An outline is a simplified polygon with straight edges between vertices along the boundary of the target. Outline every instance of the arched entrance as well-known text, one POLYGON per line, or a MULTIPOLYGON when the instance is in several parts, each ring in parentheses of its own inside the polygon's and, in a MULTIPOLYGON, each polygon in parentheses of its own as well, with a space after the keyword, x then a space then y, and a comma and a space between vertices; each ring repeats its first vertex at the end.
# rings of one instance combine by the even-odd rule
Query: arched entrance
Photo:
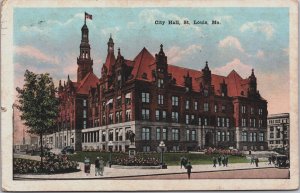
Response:
POLYGON ((213 134, 211 132, 207 132, 205 135, 205 147, 212 147, 213 145, 213 134))

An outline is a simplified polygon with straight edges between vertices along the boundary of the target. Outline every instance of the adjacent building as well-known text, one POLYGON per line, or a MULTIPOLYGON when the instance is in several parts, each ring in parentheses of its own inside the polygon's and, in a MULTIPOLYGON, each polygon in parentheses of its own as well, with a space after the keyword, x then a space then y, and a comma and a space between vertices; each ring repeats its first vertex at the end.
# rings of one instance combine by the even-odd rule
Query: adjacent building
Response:
POLYGON ((133 59, 125 59, 119 47, 116 56, 113 38, 109 38, 107 45, 107 56, 101 71, 101 79, 93 73, 93 61, 91 57, 91 48, 89 42, 89 30, 85 23, 81 29, 82 33, 79 55, 77 59, 77 80, 73 81, 68 77, 67 81, 59 84, 60 113, 57 122, 57 128, 51 135, 45 136, 54 147, 61 148, 68 145, 74 146, 76 150, 108 150, 108 142, 113 141, 113 151, 127 151, 130 144, 128 133, 132 131, 135 135, 135 145, 138 151, 156 151, 159 143, 163 140, 169 151, 177 151, 196 150, 208 147, 233 148, 244 150, 262 150, 267 149, 266 135, 267 131, 267 101, 261 97, 257 88, 257 81, 253 69, 248 78, 243 78, 233 70, 226 76, 222 76, 211 73, 208 62, 203 65, 203 69, 197 70, 176 66, 169 64, 162 45, 154 56, 144 47, 133 59))
POLYGON ((282 113, 280 114, 272 114, 268 116, 268 125, 267 129, 268 137, 267 136, 268 145, 269 149, 280 148, 289 148, 289 134, 290 129, 289 124, 290 124, 289 117, 289 113, 282 113))

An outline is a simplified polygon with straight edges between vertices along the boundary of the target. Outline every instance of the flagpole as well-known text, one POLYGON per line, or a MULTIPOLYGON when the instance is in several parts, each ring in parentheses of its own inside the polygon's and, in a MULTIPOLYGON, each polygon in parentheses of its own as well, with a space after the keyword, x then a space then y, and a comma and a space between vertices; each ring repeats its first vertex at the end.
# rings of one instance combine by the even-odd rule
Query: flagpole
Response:
POLYGON ((84 24, 86 24, 86 13, 85 11, 84 18, 84 24))

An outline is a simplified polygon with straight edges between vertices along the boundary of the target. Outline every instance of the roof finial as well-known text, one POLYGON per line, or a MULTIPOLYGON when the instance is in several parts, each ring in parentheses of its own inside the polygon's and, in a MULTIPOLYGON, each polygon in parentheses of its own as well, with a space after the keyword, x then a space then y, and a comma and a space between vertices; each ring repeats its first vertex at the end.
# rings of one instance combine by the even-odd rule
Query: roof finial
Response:
POLYGON ((59 80, 59 86, 61 86, 61 80, 59 80))
POLYGON ((204 67, 208 67, 208 61, 206 61, 206 66, 204 67))
POLYGON ((120 46, 118 49, 118 56, 120 56, 121 55, 120 50, 120 46))
POLYGON ((252 74, 250 75, 254 75, 254 69, 252 69, 252 74))
POLYGON ((110 32, 110 38, 112 38, 112 34, 110 32))
POLYGON ((70 78, 68 73, 68 81, 70 81, 70 78))
POLYGON ((160 47, 160 51, 163 51, 163 44, 161 44, 160 47))

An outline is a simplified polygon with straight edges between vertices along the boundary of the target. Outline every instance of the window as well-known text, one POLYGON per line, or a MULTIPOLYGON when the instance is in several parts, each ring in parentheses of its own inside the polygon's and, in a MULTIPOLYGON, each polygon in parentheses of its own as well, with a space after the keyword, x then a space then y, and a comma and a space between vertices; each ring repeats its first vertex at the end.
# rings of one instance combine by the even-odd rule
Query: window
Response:
POLYGON ((221 132, 219 130, 217 133, 217 141, 221 141, 221 132))
POLYGON ((259 134, 259 139, 260 143, 262 141, 264 141, 264 134, 265 133, 261 132, 259 134))
POLYGON ((116 107, 120 107, 122 103, 121 96, 118 96, 116 100, 116 107))
POLYGON ((125 103, 126 105, 130 105, 131 103, 131 93, 130 92, 126 94, 125 97, 125 103))
POLYGON ((126 121, 131 121, 131 110, 126 110, 126 121))
POLYGON ((281 128, 277 128, 276 131, 276 138, 280 138, 281 137, 280 132, 281 134, 280 129, 281 128))
POLYGON ((196 139, 196 131, 194 130, 192 130, 192 136, 191 137, 192 141, 195 141, 196 139))
POLYGON ((83 99, 83 107, 86 107, 87 105, 87 100, 85 99, 83 99))
POLYGON ((249 121, 251 122, 249 122, 249 126, 252 127, 252 120, 251 117, 249 121))
POLYGON ((143 146, 143 152, 150 152, 150 146, 143 146))
POLYGON ((176 96, 172 96, 172 106, 178 106, 178 97, 176 96))
POLYGON ((166 121, 167 117, 166 116, 166 111, 164 109, 162 112, 162 120, 165 121, 166 121))
POLYGON ((230 127, 230 123, 229 118, 226 118, 226 127, 230 127))
POLYGON ((119 120, 120 116, 119 118, 119 112, 116 112, 116 123, 119 123, 120 119, 119 120))
POLYGON ((111 114, 113 113, 109 114, 109 124, 112 124, 113 122, 113 114, 111 114))
POLYGON ((222 112, 224 113, 226 110, 226 106, 224 105, 222 105, 222 112))
POLYGON ((164 96, 162 95, 158 95, 158 103, 159 105, 163 105, 164 100, 164 96))
POLYGON ((222 121, 222 127, 225 127, 225 118, 223 116, 222 121))
POLYGON ((246 119, 244 118, 242 118, 242 127, 245 127, 246 125, 246 119))
POLYGON ((242 132, 242 141, 246 142, 247 140, 247 132, 242 132))
POLYGON ((207 97, 208 95, 208 90, 204 90, 204 96, 207 97))
POLYGON ((217 117, 217 126, 220 127, 220 117, 217 117))
POLYGON ((255 131, 253 134, 253 142, 256 142, 257 140, 257 133, 255 131))
POLYGON ((270 138, 274 138, 274 133, 270 133, 270 138))
POLYGON ((230 132, 227 132, 226 139, 226 141, 230 141, 230 132))
POLYGON ((177 122, 177 124, 179 120, 178 119, 178 112, 172 112, 172 120, 173 122, 177 122))
POLYGON ((160 137, 161 133, 161 129, 160 128, 156 128, 156 140, 161 140, 161 135, 160 137))
POLYGON ((193 115, 190 116, 191 124, 195 124, 195 116, 193 115))
POLYGON ((150 111, 149 113, 149 109, 142 109, 142 120, 149 120, 150 116, 149 115, 150 111))
POLYGON ((162 79, 158 79, 157 84, 159 85, 156 85, 160 88, 163 88, 164 86, 164 80, 162 79))
POLYGON ((206 113, 209 109, 209 104, 208 103, 204 103, 204 110, 206 113))
POLYGON ((262 126, 262 121, 263 120, 259 119, 258 127, 261 128, 262 126))
POLYGON ((196 100, 194 103, 194 109, 197 110, 198 110, 198 102, 196 100))
POLYGON ((253 133, 251 131, 249 134, 249 141, 252 142, 253 137, 253 133))
POLYGON ((222 132, 222 136, 221 134, 222 138, 222 139, 220 140, 225 141, 225 132, 222 132))
POLYGON ((253 127, 256 127, 256 119, 253 119, 253 127))
POLYGON ((261 114, 262 116, 262 108, 259 108, 258 112, 260 116, 261 114))
POLYGON ((84 119, 83 123, 83 127, 84 129, 87 128, 87 124, 85 123, 87 123, 84 119))
POLYGON ((178 141, 179 139, 179 130, 177 129, 172 129, 172 140, 178 141))
POLYGON ((142 102, 145 103, 149 103, 150 101, 150 94, 148 93, 142 92, 142 102))
POLYGON ((150 140, 150 129, 148 128, 142 128, 142 140, 150 140))
POLYGON ((250 109, 250 114, 254 114, 254 108, 252 106, 250 109))
POLYGON ((189 100, 187 100, 186 103, 185 107, 187 111, 189 108, 189 100))
POLYGON ((218 110, 218 106, 216 105, 214 105, 214 112, 217 112, 218 110))
POLYGON ((198 125, 202 126, 200 125, 202 125, 202 121, 200 116, 198 119, 198 125))
POLYGON ((186 140, 189 141, 190 141, 190 130, 187 129, 186 132, 186 140))
POLYGON ((159 121, 160 119, 160 111, 158 110, 156 110, 156 121, 159 121))
POLYGON ((186 115, 186 124, 189 124, 189 115, 186 115))
POLYGON ((207 126, 208 124, 208 122, 207 118, 204 118, 204 125, 207 126))
POLYGON ((167 128, 163 128, 162 133, 162 140, 167 140, 167 128))
POLYGON ((179 151, 179 146, 173 146, 173 151, 176 151, 174 152, 179 151))
POLYGON ((102 124, 105 125, 106 123, 106 116, 104 114, 102 117, 102 124))
POLYGON ((87 116, 87 112, 84 108, 83 113, 83 118, 86 118, 87 116))
POLYGON ((242 115, 243 114, 247 113, 246 112, 246 106, 242 105, 241 108, 242 115))

